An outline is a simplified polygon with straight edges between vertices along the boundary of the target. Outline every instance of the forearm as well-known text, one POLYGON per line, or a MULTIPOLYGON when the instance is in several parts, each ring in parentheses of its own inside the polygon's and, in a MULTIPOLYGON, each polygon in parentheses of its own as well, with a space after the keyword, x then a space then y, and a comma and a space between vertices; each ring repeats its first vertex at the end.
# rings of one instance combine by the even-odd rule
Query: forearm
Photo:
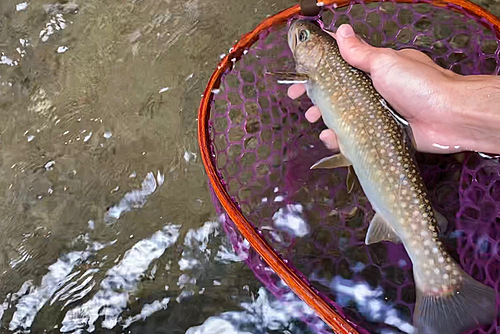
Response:
POLYGON ((459 121, 463 130, 464 136, 462 144, 466 149, 488 153, 500 154, 500 76, 486 75, 479 75, 475 76, 459 76, 453 85, 455 88, 450 91, 455 92, 453 98, 459 121))

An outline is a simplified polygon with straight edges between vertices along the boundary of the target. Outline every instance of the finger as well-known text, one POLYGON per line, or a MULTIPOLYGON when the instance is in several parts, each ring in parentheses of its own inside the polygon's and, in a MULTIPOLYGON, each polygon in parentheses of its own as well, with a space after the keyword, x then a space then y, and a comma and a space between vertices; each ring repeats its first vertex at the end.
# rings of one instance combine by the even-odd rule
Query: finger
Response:
POLYGON ((337 150, 339 147, 336 135, 331 129, 326 129, 321 132, 319 137, 322 142, 323 142, 328 149, 333 150, 337 150))
POLYGON ((306 111, 305 116, 308 121, 312 123, 316 122, 317 121, 321 118, 321 113, 318 107, 314 106, 313 106, 306 111))
POLYGON ((305 93, 306 91, 305 85, 303 84, 294 84, 289 87, 287 92, 288 96, 292 99, 295 99, 299 97, 305 93))
POLYGON ((343 23, 337 30, 336 34, 339 47, 342 57, 351 65, 365 72, 369 73, 371 68, 372 62, 376 56, 381 50, 372 46, 367 43, 363 43, 361 39, 356 36, 351 26, 343 23))
MULTIPOLYGON (((359 40, 362 43, 366 45, 370 45, 363 39, 363 37, 358 34, 356 34, 356 36, 359 40)), ((336 33, 330 30, 324 30, 334 38, 337 39, 336 37, 336 33)))

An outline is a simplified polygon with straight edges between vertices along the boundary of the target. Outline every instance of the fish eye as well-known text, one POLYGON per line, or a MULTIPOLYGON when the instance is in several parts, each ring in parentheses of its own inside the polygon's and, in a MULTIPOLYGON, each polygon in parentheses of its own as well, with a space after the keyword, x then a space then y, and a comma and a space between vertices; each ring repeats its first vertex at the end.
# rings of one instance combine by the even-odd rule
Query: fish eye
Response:
POLYGON ((299 41, 302 42, 306 42, 309 37, 309 31, 307 30, 301 30, 299 33, 299 41))

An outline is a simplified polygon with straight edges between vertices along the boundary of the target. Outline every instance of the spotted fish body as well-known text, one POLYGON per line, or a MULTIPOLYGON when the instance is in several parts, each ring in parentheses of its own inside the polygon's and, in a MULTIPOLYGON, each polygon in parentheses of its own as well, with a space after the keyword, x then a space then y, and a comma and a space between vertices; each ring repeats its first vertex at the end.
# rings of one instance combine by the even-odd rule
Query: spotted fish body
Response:
POLYGON ((320 109, 324 123, 335 132, 339 143, 340 153, 333 158, 333 167, 352 167, 363 190, 376 213, 370 225, 365 242, 369 244, 381 241, 390 241, 403 244, 412 261, 417 296, 413 324, 418 333, 454 334, 481 324, 490 324, 496 318, 494 290, 472 279, 448 254, 438 237, 438 221, 445 222, 433 208, 411 150, 408 133, 379 93, 374 88, 370 78, 363 72, 350 66, 341 56, 335 40, 317 25, 307 20, 296 20, 290 26, 288 40, 296 62, 297 78, 306 82, 307 93, 315 105, 320 109))

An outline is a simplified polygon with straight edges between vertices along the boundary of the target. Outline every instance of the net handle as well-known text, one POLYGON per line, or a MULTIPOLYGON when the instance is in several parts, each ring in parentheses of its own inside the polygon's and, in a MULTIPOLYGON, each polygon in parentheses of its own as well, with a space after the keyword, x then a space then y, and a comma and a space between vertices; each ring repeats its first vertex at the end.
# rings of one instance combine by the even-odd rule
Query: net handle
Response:
MULTIPOLYGON (((233 62, 241 58, 244 50, 249 48, 257 40, 260 33, 274 26, 284 23, 291 17, 300 13, 300 5, 297 4, 270 17, 261 22, 254 30, 244 35, 233 47, 231 52, 221 60, 216 69, 209 80, 201 100, 198 115, 198 142, 203 163, 212 187, 219 201, 231 220, 235 223, 239 231, 252 247, 264 260, 269 266, 286 284, 292 291, 310 307, 338 334, 360 334, 354 328, 349 321, 341 317, 312 287, 284 262, 284 261, 258 232, 256 228, 245 218, 226 190, 219 175, 216 170, 215 156, 211 154, 212 150, 209 131, 210 105, 213 100, 213 89, 219 88, 222 75, 233 67, 233 62)), ((488 11, 477 5, 467 0, 452 0, 448 1, 436 0, 396 0, 396 2, 407 3, 428 3, 440 7, 449 7, 457 12, 461 9, 483 19, 483 24, 490 23, 495 29, 500 37, 500 20, 488 11)), ((339 8, 350 4, 351 0, 323 0, 324 5, 331 5, 336 4, 339 8)), ((365 0, 364 3, 382 2, 378 0, 365 0)))
POLYGON ((306 16, 317 16, 321 11, 321 7, 318 5, 317 0, 299 0, 299 3, 302 14, 306 16))

